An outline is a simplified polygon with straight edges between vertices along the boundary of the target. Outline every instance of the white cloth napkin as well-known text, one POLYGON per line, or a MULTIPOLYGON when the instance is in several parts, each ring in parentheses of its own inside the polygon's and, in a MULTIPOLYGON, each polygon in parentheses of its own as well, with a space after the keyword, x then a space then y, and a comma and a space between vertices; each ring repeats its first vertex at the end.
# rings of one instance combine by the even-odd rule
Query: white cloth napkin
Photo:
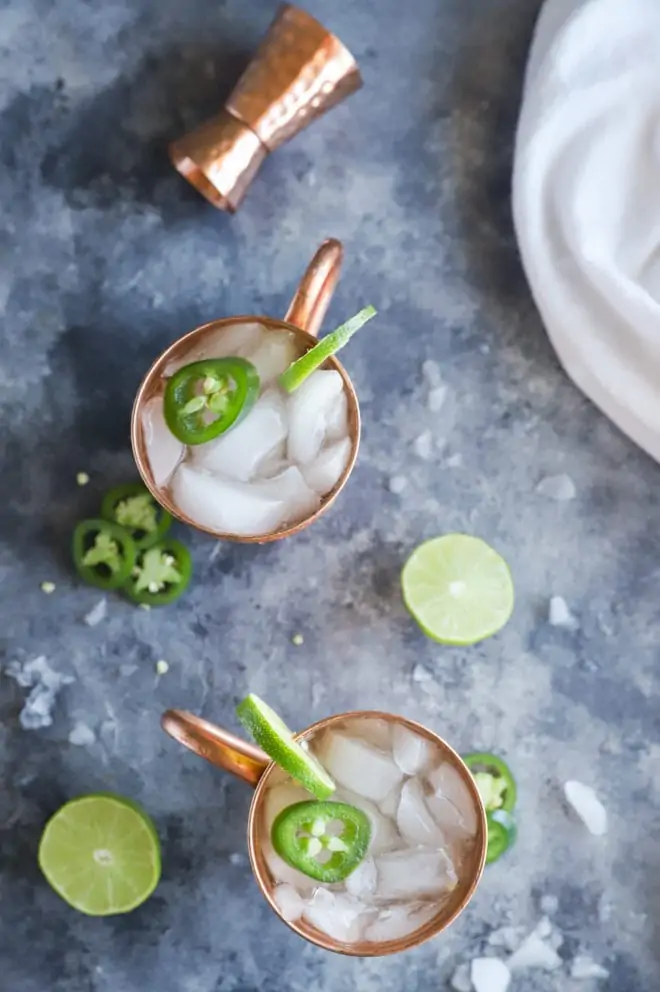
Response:
POLYGON ((660 462, 660 0, 546 0, 538 21, 527 70, 523 102, 516 143, 513 184, 514 221, 525 271, 549 336, 567 373, 591 400, 640 446, 660 462))

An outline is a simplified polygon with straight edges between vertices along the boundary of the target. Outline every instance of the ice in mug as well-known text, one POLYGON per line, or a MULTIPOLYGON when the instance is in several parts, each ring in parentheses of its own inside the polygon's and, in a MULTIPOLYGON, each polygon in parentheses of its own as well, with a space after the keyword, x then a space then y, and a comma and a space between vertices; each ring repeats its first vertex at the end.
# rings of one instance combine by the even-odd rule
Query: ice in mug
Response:
POLYGON ((279 813, 289 805, 314 798, 279 770, 272 775, 262 808, 264 835, 269 838, 263 854, 275 884, 273 898, 283 918, 290 922, 303 921, 341 943, 369 942, 378 943, 407 937, 430 921, 442 908, 461 877, 476 839, 479 816, 475 801, 456 769, 446 761, 440 747, 403 725, 374 717, 355 717, 333 726, 307 739, 307 746, 338 784, 332 800, 356 806, 368 816, 372 831, 368 855, 342 883, 322 884, 289 866, 274 850, 270 841, 271 826, 279 813))
POLYGON ((295 392, 288 396, 277 383, 278 378, 302 353, 294 332, 269 328, 257 322, 242 322, 209 331, 186 355, 166 366, 162 378, 166 379, 184 365, 204 359, 237 356, 253 362, 260 376, 260 394, 256 404, 240 424, 214 440, 195 446, 185 446, 172 435, 164 421, 161 392, 146 404, 142 414, 142 424, 149 463, 156 486, 169 492, 170 498, 183 514, 205 529, 244 537, 261 536, 287 527, 313 515, 340 480, 350 460, 352 444, 349 432, 347 395, 341 375, 335 370, 320 369, 311 374, 295 392))

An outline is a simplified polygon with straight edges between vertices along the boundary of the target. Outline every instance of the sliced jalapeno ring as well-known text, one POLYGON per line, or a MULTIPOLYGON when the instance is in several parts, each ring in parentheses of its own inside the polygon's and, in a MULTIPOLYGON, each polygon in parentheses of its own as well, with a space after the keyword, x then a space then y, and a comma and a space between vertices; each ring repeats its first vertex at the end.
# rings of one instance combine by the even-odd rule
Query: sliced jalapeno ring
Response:
POLYGON ((360 810, 348 804, 329 801, 305 801, 288 806, 276 818, 271 829, 271 839, 276 852, 290 865, 312 878, 325 883, 339 882, 348 877, 364 858, 371 838, 371 826, 368 817, 360 810))
POLYGON ((517 787, 511 771, 503 760, 495 755, 485 752, 477 752, 463 756, 463 760, 472 773, 487 812, 501 809, 511 813, 515 805, 517 796, 517 787))
POLYGON ((103 499, 101 507, 101 515, 104 519, 118 523, 131 533, 138 550, 147 548, 162 540, 172 524, 172 516, 159 505, 149 491, 142 483, 137 482, 116 487, 107 492, 103 499))
POLYGON ((259 376, 254 365, 239 356, 194 362, 179 369, 167 382, 164 395, 164 417, 171 432, 179 440, 188 445, 197 445, 212 440, 238 424, 248 413, 258 398, 260 383, 259 376))
POLYGON ((166 540, 139 552, 124 587, 126 594, 136 602, 150 606, 157 606, 169 604, 181 596, 189 584, 192 574, 192 560, 188 549, 178 541, 171 539, 166 540))
POLYGON ((72 550, 74 563, 79 574, 87 582, 102 589, 108 590, 123 587, 136 563, 137 549, 129 532, 115 522, 99 519, 82 520, 73 531, 72 550))
POLYGON ((499 859, 515 842, 517 834, 516 824, 510 813, 503 809, 498 809, 487 814, 488 841, 487 845, 486 864, 490 864, 499 859))

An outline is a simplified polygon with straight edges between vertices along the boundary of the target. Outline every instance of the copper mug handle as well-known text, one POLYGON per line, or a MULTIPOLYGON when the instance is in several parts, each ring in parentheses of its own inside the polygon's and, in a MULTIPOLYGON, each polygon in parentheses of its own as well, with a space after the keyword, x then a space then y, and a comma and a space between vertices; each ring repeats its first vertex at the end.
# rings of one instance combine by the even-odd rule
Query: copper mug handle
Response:
POLYGON ((332 238, 324 241, 317 250, 304 275, 284 318, 286 322, 293 324, 316 338, 319 331, 339 278, 343 255, 343 247, 340 241, 332 238))
POLYGON ((217 726, 187 711, 170 709, 165 712, 161 719, 161 726, 169 735, 197 755, 255 787, 270 763, 268 755, 256 746, 217 726))

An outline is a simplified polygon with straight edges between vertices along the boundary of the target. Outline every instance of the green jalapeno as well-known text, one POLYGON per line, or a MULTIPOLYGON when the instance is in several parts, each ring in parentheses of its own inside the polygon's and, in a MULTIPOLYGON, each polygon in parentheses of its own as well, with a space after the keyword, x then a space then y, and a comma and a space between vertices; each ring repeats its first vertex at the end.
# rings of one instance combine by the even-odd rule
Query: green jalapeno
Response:
POLYGON ((371 826, 368 817, 360 810, 348 804, 329 801, 306 801, 291 805, 283 810, 274 821, 271 832, 272 843, 279 856, 290 865, 312 878, 325 883, 339 882, 348 877, 363 859, 367 851, 371 835, 371 826))
POLYGON ((486 864, 490 864, 499 859, 515 842, 517 832, 515 822, 510 813, 503 809, 498 809, 487 814, 487 823, 488 835, 486 864))
POLYGON ((212 440, 238 424, 248 413, 258 398, 260 382, 256 367, 240 356, 198 361, 182 367, 167 382, 164 395, 164 415, 167 425, 174 436, 187 445, 197 445, 212 440))
POLYGON ((124 586, 125 593, 136 602, 150 606, 166 605, 178 599, 188 586, 192 575, 192 560, 188 549, 181 543, 173 539, 166 539, 158 544, 139 552, 130 574, 124 586))
POLYGON ((89 583, 100 588, 109 590, 121 587, 127 581, 136 562, 137 550, 134 542, 129 532, 115 522, 98 519, 82 520, 76 527, 73 534, 72 551, 75 565, 82 578, 89 583))
POLYGON ((512 811, 516 803, 517 791, 516 783, 510 770, 504 761, 495 755, 488 753, 473 753, 463 756, 463 760, 472 773, 487 812, 501 809, 508 812, 512 811))
POLYGON ((170 528, 172 521, 171 515, 159 505, 149 491, 142 483, 137 482, 113 488, 104 496, 101 507, 101 516, 122 526, 131 534, 139 551, 155 544, 163 538, 170 528))

